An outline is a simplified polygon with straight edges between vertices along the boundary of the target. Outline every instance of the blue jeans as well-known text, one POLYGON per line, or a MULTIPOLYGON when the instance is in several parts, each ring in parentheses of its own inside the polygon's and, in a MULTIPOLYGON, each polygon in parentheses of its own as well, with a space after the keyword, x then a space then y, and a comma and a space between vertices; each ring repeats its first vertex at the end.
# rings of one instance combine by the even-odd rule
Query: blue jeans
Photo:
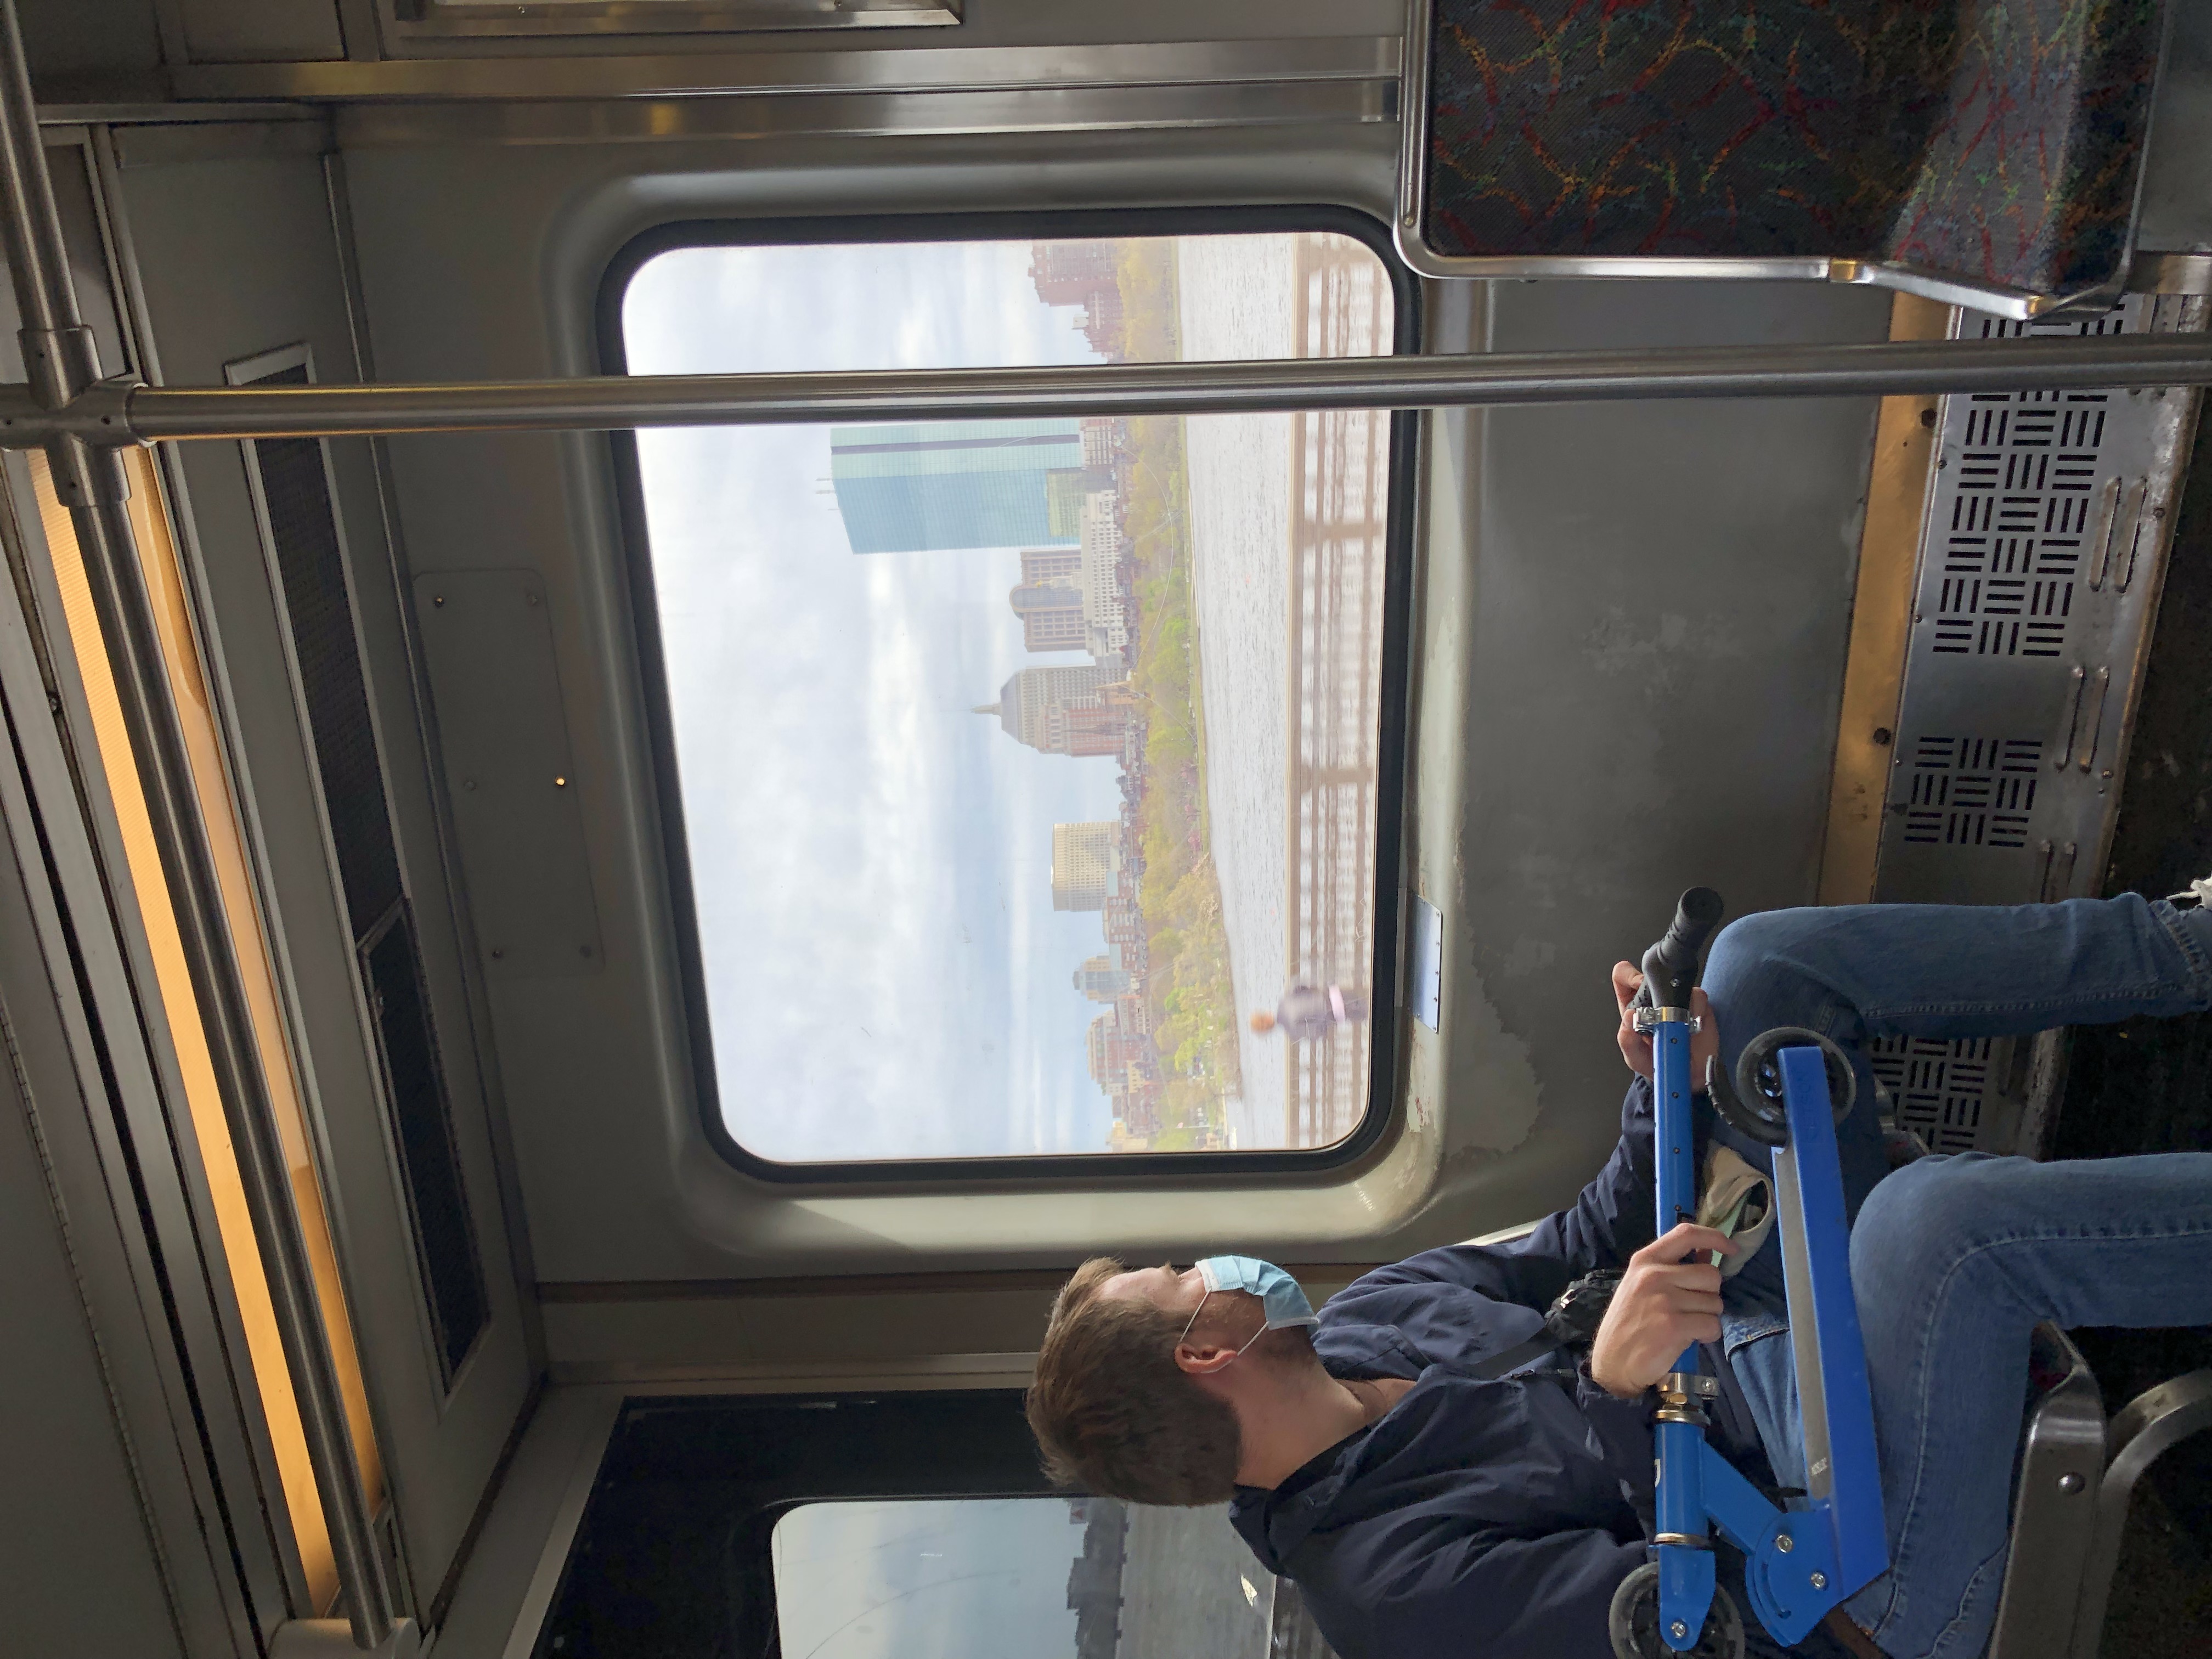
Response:
MULTIPOLYGON (((1814 1028, 1842 1044, 1859 1075, 1859 1102, 1838 1133, 1857 1210, 1851 1234, 1851 1273, 1867 1346, 1892 1567, 1846 1605, 1893 1659, 1971 1659, 1985 1647, 2001 1588, 2033 1325, 2143 1327, 2212 1324, 2212 1153, 2187 1153, 2052 1164, 1978 1154, 1923 1158, 1883 1180, 1864 1038, 1895 1033, 1937 1038, 2026 1034, 2054 1026, 2176 1014, 2212 1007, 2212 915, 2129 896, 2027 907, 1869 906, 1770 912, 1740 921, 1717 940, 1705 978, 1728 1066, 1749 1038, 1778 1024, 1814 1028)), ((1770 1275, 1746 1271, 1729 1283, 1724 1339, 1778 1477, 1786 1486, 1805 1484, 1792 1357, 1770 1275)))

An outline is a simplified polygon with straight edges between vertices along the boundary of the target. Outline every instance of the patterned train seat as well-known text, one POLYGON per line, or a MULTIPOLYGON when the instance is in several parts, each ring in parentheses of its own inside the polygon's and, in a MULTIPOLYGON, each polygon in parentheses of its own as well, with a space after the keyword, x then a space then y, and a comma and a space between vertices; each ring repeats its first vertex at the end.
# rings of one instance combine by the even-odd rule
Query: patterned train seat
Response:
POLYGON ((1430 0, 1426 6, 1426 120, 1419 155, 1410 156, 1401 227, 1413 263, 1436 274, 1512 274, 1457 264, 1589 258, 1765 262, 1743 275, 1830 275, 1830 261, 1876 268, 1858 276, 1910 287, 1948 283, 2031 309, 2117 290, 2125 271, 2166 11, 2163 0, 1430 0))

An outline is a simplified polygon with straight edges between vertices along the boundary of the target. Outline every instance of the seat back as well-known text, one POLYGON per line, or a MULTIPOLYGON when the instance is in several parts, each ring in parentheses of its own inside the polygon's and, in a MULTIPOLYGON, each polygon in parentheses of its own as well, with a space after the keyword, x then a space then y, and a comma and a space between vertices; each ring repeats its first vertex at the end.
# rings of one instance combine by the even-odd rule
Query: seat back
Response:
POLYGON ((2141 1475, 2170 1447, 2212 1425, 2212 1370, 2201 1370, 2172 1379, 2137 1396, 2106 1423, 2100 1387, 2078 1349, 2057 1327, 2045 1322, 2033 1333, 2031 1371, 2033 1382, 2015 1492, 2012 1528, 2000 1606, 1985 1659, 2096 1659, 2131 1495, 2141 1475))
POLYGON ((1655 275, 1826 277, 1882 283, 2021 315, 2118 295, 2125 275, 2166 11, 2163 0, 1689 0, 1666 6, 1589 6, 1569 0, 1415 0, 1409 26, 1399 242, 1409 263, 1429 276, 1655 275))
POLYGON ((2212 1426, 2212 1369, 2201 1369, 2169 1380, 2140 1394, 2112 1417, 2106 1436, 2106 1461, 2097 1487, 2095 1528, 2081 1573, 2078 1605, 2072 1621, 2072 1659, 2098 1659, 2104 1621, 2133 1490, 2150 1465, 2175 1444, 2212 1426))
POLYGON ((2032 1340, 2031 1376, 2033 1382, 2014 1494, 2013 1522, 2002 1595, 1986 1659, 2051 1659, 2054 1633, 2074 1627, 2085 1569, 2094 1546, 2100 1483, 2106 1461, 2106 1418, 2100 1387, 2082 1355, 2061 1329, 2048 1322, 2037 1326, 2032 1340))

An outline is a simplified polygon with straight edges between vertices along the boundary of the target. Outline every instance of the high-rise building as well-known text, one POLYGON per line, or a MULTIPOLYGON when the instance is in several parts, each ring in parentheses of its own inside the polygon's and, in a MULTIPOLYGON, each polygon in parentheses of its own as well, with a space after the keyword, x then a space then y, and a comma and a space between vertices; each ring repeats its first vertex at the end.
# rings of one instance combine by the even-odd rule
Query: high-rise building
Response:
POLYGON ((1077 546, 1055 546, 1047 548, 1022 550, 1019 555, 1022 582, 1025 585, 1079 580, 1081 573, 1081 552, 1077 546))
POLYGON ((1091 1000, 1109 1004, 1130 991, 1133 977, 1123 964, 1121 947, 1115 946, 1110 952, 1098 954, 1087 958, 1073 973, 1073 988, 1091 1000))
POLYGON ((1121 1095, 1129 1092, 1133 1083, 1148 1082, 1157 1068, 1156 1054, 1147 1036, 1122 1026, 1115 1011, 1109 1010, 1096 1017, 1088 1030, 1086 1060, 1092 1079, 1109 1094, 1121 1095))
POLYGON ((1119 429, 1125 423, 1115 419, 1087 418, 1080 422, 1084 463, 1086 468, 1106 469, 1112 466, 1118 447, 1119 429))
POLYGON ((1087 1507, 1083 1553, 1072 1561, 1067 1580, 1066 1607, 1076 1614, 1074 1659, 1114 1659, 1121 1643, 1127 1516, 1124 1505, 1112 1500, 1095 1500, 1087 1507))
POLYGON ((1082 608, 1087 641, 1095 656, 1122 651, 1129 642, 1127 613, 1120 584, 1121 536, 1113 495, 1099 490, 1086 495, 1079 521, 1082 608))
POLYGON ((1079 538, 1082 515, 1087 498, 1097 492, 1111 490, 1115 481, 1109 469, 1087 467, 1060 468, 1047 478, 1047 520, 1053 539, 1066 542, 1079 538))
POLYGON ((1033 242, 1030 274, 1040 299, 1048 305, 1061 306, 1084 303, 1094 290, 1115 281, 1115 244, 1109 239, 1094 238, 1075 240, 1033 242))
POLYGON ((1119 245, 1112 240, 1093 239, 1082 241, 1033 242, 1030 276, 1039 298, 1051 307, 1079 306, 1083 310, 1076 323, 1094 350, 1110 359, 1120 359, 1124 342, 1124 308, 1118 270, 1119 245))
POLYGON ((1133 884, 1121 883, 1121 890, 1110 896, 1103 908, 1103 931, 1108 943, 1121 946, 1125 951, 1136 948, 1146 938, 1143 915, 1133 892, 1128 890, 1133 884))
POLYGON ((1079 665, 1032 667, 1019 670, 1004 684, 999 702, 976 707, 974 712, 997 716, 1007 734, 1042 752, 1083 757, 1121 756, 1136 721, 1127 685, 1116 681, 1110 688, 1104 670, 1096 662, 1079 665))
POLYGON ((1137 725, 1129 699, 1114 693, 1126 691, 1126 686, 1117 686, 1084 703, 1064 708, 1047 726, 1052 751, 1082 757, 1103 756, 1120 757, 1127 762, 1134 758, 1127 751, 1137 725))
POLYGON ((836 427, 831 433, 831 482, 853 551, 868 553, 1013 546, 1077 541, 1080 527, 1054 531, 1048 497, 1054 473, 1081 478, 1083 446, 1079 423, 1072 418, 836 427))
POLYGON ((1052 833, 1051 883, 1054 909, 1070 911, 1097 911, 1103 909, 1115 885, 1121 827, 1117 820, 1054 824, 1052 833))
POLYGON ((1009 605, 1022 620, 1025 649, 1032 653, 1083 650, 1085 643, 1084 594, 1074 579, 1063 579, 1049 581, 1025 582, 1010 591, 1009 605))

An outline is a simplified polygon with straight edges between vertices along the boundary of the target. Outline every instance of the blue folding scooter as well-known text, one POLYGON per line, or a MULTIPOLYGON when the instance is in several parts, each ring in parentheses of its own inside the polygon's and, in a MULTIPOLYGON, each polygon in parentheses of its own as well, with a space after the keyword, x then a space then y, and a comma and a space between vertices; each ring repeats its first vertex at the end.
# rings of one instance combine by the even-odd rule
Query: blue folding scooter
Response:
MULTIPOLYGON (((1712 1528, 1742 1554, 1752 1610, 1777 1643, 1793 1644, 1835 1607, 1887 1569, 1886 1531, 1862 1334, 1849 1278, 1848 1236, 1834 1125, 1850 1110, 1856 1088, 1851 1066, 1833 1042, 1809 1030, 1784 1028, 1765 1032, 1744 1048, 1731 1083, 1715 1060, 1704 1081, 1717 1114, 1747 1137, 1773 1149, 1773 1188, 1803 1429, 1807 1491, 1779 1509, 1705 1442, 1705 1403, 1719 1391, 1693 1346, 1658 1383, 1656 1526, 1650 1560, 1624 1579, 1611 1604, 1610 1636, 1617 1659, 1741 1659, 1743 1621, 1732 1595, 1717 1585, 1712 1528)), ((1653 1036, 1658 1233, 1697 1215, 1697 1165, 1692 1146, 1690 1007, 1702 950, 1723 915, 1720 895, 1699 887, 1683 895, 1668 933, 1644 956, 1644 983, 1633 1011, 1636 1029, 1653 1036)))

